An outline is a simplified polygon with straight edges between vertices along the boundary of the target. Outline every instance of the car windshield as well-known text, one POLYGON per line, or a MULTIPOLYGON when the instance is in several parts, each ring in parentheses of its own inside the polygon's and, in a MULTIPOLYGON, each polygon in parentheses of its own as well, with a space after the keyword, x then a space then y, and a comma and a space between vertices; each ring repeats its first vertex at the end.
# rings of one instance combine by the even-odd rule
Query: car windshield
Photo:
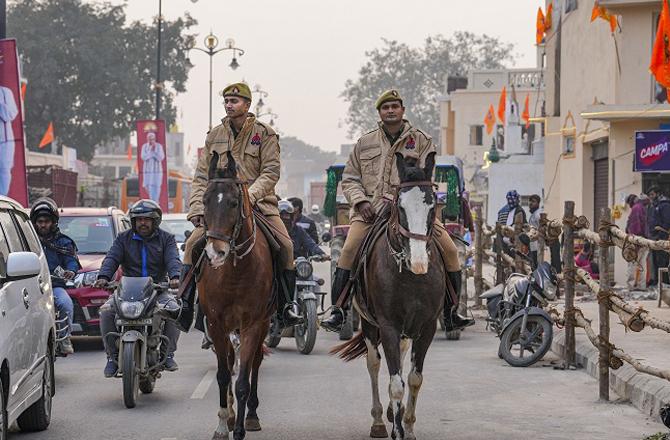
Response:
POLYGON ((160 227, 166 231, 174 235, 176 241, 182 243, 186 241, 185 232, 187 231, 191 231, 194 229, 194 225, 189 221, 185 219, 172 219, 168 220, 162 220, 160 227))
POLYGON ((79 254, 106 254, 111 247, 114 239, 113 228, 110 217, 106 216, 62 216, 59 220, 59 227, 62 233, 68 236, 74 240, 77 246, 79 254))

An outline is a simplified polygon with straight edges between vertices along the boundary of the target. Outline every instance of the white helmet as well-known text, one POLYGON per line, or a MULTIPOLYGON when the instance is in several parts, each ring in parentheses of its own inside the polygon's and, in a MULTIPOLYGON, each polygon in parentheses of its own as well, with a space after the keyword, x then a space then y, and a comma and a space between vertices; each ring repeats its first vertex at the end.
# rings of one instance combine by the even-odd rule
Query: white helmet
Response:
POLYGON ((320 212, 319 205, 317 204, 313 204, 311 210, 312 214, 318 214, 320 212))

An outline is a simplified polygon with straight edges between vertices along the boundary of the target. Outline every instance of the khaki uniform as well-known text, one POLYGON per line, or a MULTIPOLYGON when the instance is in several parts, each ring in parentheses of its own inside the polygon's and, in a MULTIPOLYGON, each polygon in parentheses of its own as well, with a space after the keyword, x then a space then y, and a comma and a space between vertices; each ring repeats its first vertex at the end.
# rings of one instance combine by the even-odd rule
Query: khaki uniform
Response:
MULTIPOLYGON (((230 150, 237 164, 239 179, 254 181, 249 187, 248 192, 252 205, 256 205, 272 224, 277 233, 282 248, 281 253, 287 269, 293 269, 293 248, 291 239, 279 215, 277 205, 278 199, 275 193, 275 186, 280 176, 280 148, 277 135, 270 126, 257 120, 253 114, 249 114, 241 130, 235 138, 228 118, 224 118, 221 124, 215 127, 208 133, 202 154, 198 162, 191 190, 190 207, 187 217, 189 220, 195 216, 204 215, 203 195, 207 187, 209 166, 214 150, 220 155, 219 167, 224 168, 227 163, 226 152, 230 150)), ((191 256, 193 245, 205 234, 204 227, 197 227, 186 242, 184 260, 185 264, 192 264, 191 256)))
MULTIPOLYGON (((392 146, 389 141, 380 122, 378 128, 362 136, 355 146, 344 169, 342 181, 343 192, 351 206, 350 218, 351 226, 338 263, 339 268, 351 270, 357 252, 371 225, 364 222, 362 217, 355 208, 358 203, 369 201, 378 212, 384 197, 393 197, 393 185, 399 185, 399 180, 395 156, 396 152, 418 156, 422 164, 428 153, 435 151, 431 138, 405 120, 403 131, 392 146)), ((436 219, 435 226, 435 234, 438 244, 445 258, 447 271, 452 272, 460 270, 457 248, 441 224, 436 219)))

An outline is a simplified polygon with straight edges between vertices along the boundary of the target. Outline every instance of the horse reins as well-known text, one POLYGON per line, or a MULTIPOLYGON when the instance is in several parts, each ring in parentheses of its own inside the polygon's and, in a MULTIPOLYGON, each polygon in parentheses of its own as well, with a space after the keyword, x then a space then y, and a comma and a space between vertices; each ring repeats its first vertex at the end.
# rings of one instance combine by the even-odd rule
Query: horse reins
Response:
POLYGON ((237 261, 242 259, 251 252, 255 245, 256 241, 256 222, 252 212, 251 214, 252 222, 252 230, 250 236, 239 244, 236 243, 241 232, 244 221, 249 217, 245 212, 244 194, 246 191, 247 181, 236 178, 216 178, 209 180, 209 183, 234 183, 238 186, 239 190, 238 206, 240 207, 235 225, 231 236, 217 232, 208 230, 205 222, 206 237, 227 242, 229 243, 231 255, 233 256, 233 265, 236 266, 237 261), (238 254, 246 245, 247 249, 243 252, 238 254))

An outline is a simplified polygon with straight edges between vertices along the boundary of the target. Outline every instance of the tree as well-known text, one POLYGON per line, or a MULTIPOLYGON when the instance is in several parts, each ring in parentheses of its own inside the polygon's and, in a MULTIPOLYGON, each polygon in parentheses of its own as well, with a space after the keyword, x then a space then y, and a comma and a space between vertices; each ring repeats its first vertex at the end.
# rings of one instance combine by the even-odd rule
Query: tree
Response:
POLYGON ((404 43, 383 39, 383 46, 366 52, 367 62, 360 68, 358 78, 347 80, 341 96, 349 103, 349 111, 345 120, 349 127, 349 135, 353 137, 374 128, 378 119, 374 106, 376 100, 383 91, 392 88, 397 88, 403 97, 406 110, 405 117, 437 139, 439 130, 439 111, 437 99, 438 95, 444 92, 445 76, 465 76, 468 71, 476 69, 494 69, 503 68, 506 63, 513 61, 513 45, 503 43, 497 39, 486 35, 478 36, 469 32, 456 32, 450 39, 440 35, 429 37, 425 40, 423 48, 413 48, 404 43))
MULTIPOLYGON (((47 125, 53 121, 57 138, 63 144, 77 149, 79 158, 89 161, 93 156, 95 146, 119 136, 126 136, 133 128, 136 119, 152 119, 154 115, 156 52, 156 24, 150 25, 139 22, 127 22, 124 6, 114 6, 107 3, 95 5, 78 0, 20 0, 11 4, 8 13, 8 36, 16 38, 23 64, 23 75, 28 81, 25 108, 26 144, 31 149, 35 149, 47 125)), ((174 100, 175 93, 184 92, 189 69, 193 66, 186 60, 186 51, 193 43, 195 37, 186 31, 197 23, 189 15, 171 22, 163 21, 162 63, 161 76, 164 81, 161 115, 168 125, 174 122, 176 115, 174 100)))

